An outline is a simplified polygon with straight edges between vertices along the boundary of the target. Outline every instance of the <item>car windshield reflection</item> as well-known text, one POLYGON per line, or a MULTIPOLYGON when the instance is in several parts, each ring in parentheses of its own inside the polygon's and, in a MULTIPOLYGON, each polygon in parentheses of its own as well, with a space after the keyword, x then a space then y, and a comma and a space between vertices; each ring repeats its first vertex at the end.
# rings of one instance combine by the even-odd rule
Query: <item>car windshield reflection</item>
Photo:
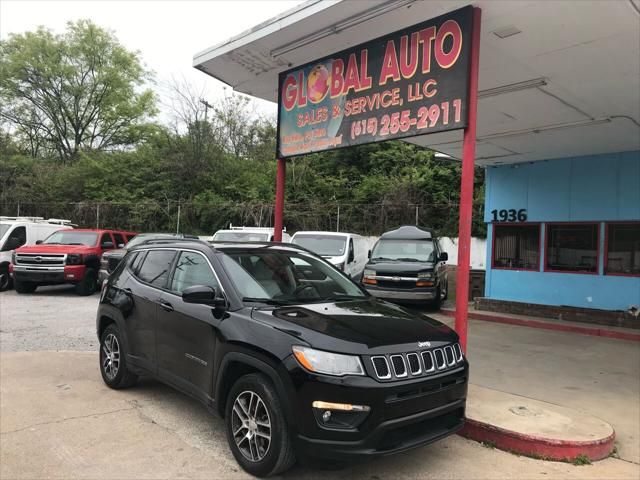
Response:
POLYGON ((358 286, 336 269, 325 262, 307 253, 282 250, 265 249, 261 250, 255 249, 219 248, 225 254, 221 257, 223 263, 244 301, 277 305, 283 305, 340 301, 366 298, 368 296, 358 286))

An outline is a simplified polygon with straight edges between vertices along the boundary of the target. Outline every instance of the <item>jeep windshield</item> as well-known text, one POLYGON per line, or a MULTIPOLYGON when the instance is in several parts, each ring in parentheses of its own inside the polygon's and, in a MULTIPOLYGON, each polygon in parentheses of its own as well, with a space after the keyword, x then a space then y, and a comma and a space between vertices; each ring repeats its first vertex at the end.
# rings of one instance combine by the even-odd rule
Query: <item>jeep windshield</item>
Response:
POLYGON ((304 247, 321 256, 341 256, 344 254, 346 247, 346 240, 344 236, 320 234, 305 234, 301 235, 296 235, 292 242, 293 243, 304 247))
POLYGON ((372 261, 395 261, 418 262, 434 262, 434 246, 432 240, 381 239, 375 246, 370 257, 372 261))
POLYGON ((303 252, 270 248, 253 248, 249 249, 221 247, 223 264, 244 302, 250 302, 279 305, 313 303, 367 298, 367 294, 340 272, 322 260, 310 254, 303 252))
POLYGON ((247 242, 258 242, 269 241, 269 233, 262 233, 243 231, 221 231, 215 233, 213 237, 213 241, 224 241, 247 242))
POLYGON ((45 240, 44 239, 43 244, 57 245, 79 245, 92 246, 96 245, 98 238, 98 233, 92 232, 80 232, 71 230, 57 231, 51 235, 45 240))

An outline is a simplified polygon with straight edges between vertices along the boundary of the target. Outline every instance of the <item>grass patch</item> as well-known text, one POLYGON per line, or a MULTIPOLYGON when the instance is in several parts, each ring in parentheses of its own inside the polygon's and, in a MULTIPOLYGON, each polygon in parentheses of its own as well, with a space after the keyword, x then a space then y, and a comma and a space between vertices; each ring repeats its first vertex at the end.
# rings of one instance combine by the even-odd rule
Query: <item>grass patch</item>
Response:
POLYGON ((572 463, 577 466, 590 465, 592 463, 588 456, 584 455, 585 454, 581 454, 579 455, 573 459, 572 463))
POLYGON ((481 445, 486 448, 493 449, 497 448, 495 443, 490 441, 485 441, 487 442, 481 442, 481 445))

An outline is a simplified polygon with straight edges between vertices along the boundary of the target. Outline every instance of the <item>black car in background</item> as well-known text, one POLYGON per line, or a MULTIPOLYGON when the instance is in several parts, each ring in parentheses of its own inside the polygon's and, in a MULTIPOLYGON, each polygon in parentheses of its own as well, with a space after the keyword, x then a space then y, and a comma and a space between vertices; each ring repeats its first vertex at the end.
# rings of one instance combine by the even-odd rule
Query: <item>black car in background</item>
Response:
POLYGON ((103 290, 97 315, 97 334, 100 340, 100 369, 104 383, 115 389, 134 385, 139 375, 150 375, 195 398, 225 419, 229 446, 238 463, 252 475, 266 476, 285 471, 298 459, 327 459, 333 463, 386 455, 418 447, 450 435, 463 427, 469 368, 454 331, 432 318, 371 297, 356 283, 321 258, 296 245, 276 243, 206 243, 202 241, 169 239, 150 241, 130 250, 111 276, 103 290))
POLYGON ((126 254, 128 250, 147 241, 156 239, 187 238, 198 239, 197 236, 185 234, 157 233, 143 233, 137 235, 125 245, 118 245, 119 248, 107 251, 102 255, 98 275, 99 285, 102 285, 103 281, 113 272, 121 260, 126 254))
POLYGON ((413 226, 404 226, 395 230, 384 233, 370 252, 370 259, 365 268, 362 281, 367 291, 373 296, 396 302, 418 304, 429 304, 437 308, 448 295, 448 281, 447 268, 445 263, 448 259, 448 254, 442 251, 438 239, 432 230, 427 229, 423 230, 413 226))

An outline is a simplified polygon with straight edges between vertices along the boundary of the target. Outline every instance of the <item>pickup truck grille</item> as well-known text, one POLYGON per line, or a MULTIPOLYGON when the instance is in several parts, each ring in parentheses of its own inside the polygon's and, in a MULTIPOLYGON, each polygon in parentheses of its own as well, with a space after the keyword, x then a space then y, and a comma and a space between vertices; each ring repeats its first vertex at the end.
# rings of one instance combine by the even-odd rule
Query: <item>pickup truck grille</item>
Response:
POLYGON ((399 354, 374 356, 370 358, 376 378, 382 380, 397 380, 409 378, 420 377, 450 370, 456 368, 463 362, 464 358, 460 345, 457 343, 442 347, 425 350, 399 354))
POLYGON ((66 254, 59 254, 17 253, 15 258, 16 260, 16 265, 20 266, 43 267, 57 267, 61 266, 64 267, 66 260, 66 254))

